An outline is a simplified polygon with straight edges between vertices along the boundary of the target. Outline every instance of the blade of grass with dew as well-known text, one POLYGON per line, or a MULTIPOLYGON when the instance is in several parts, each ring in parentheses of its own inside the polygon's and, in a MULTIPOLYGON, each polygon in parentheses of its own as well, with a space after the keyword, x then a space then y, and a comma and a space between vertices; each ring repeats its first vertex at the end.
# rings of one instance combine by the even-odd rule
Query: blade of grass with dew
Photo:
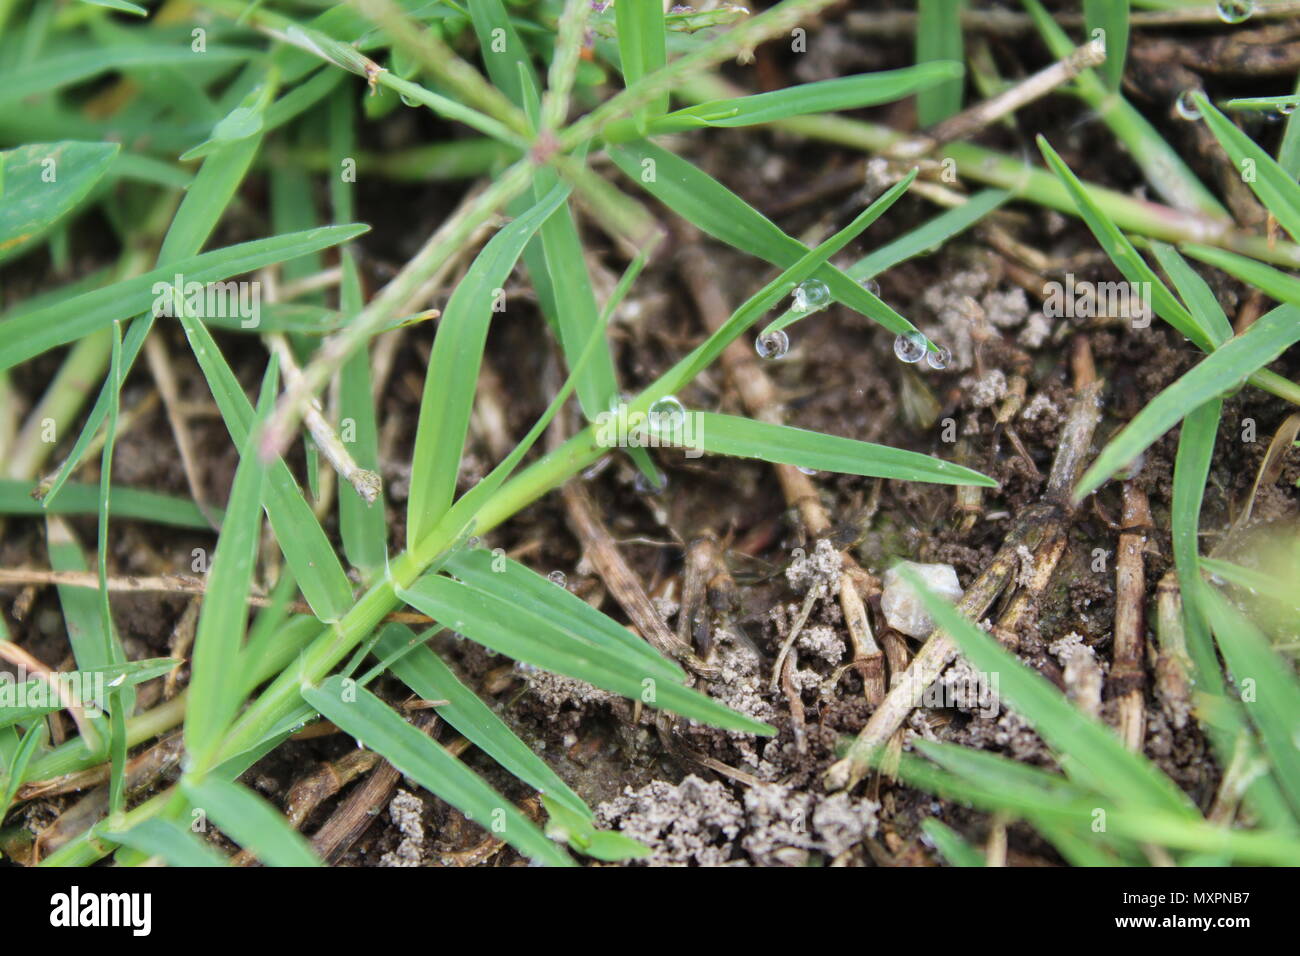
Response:
MULTIPOLYGON (((283 459, 279 457, 269 465, 265 496, 265 509, 280 548, 313 612, 324 622, 338 620, 351 608, 353 601, 351 585, 338 557, 283 459)), ((253 425, 254 410, 212 336, 202 324, 182 313, 179 319, 233 441, 243 449, 253 425)))
POLYGON ((1112 262, 1124 277, 1141 289, 1150 289, 1150 304, 1156 314, 1205 351, 1213 351, 1215 346, 1211 327, 1191 314, 1174 296, 1140 255, 1129 240, 1093 200, 1088 191, 1041 134, 1036 140, 1048 164, 1068 191, 1080 214, 1112 262))
POLYGON ((459 760, 449 754, 440 744, 405 721, 378 697, 363 688, 354 687, 338 676, 323 681, 319 688, 304 687, 301 694, 305 700, 338 726, 369 748, 382 755, 400 771, 483 826, 488 828, 529 858, 555 866, 573 866, 572 860, 511 803, 499 795, 459 760))
POLYGON ((240 784, 210 775, 200 780, 182 778, 181 788, 191 806, 201 811, 235 842, 269 866, 282 867, 320 866, 320 862, 304 837, 291 827, 280 813, 259 796, 240 784))
POLYGON ((31 249, 56 224, 83 202, 112 166, 120 150, 120 143, 65 142, 25 145, 0 153, 4 189, 0 194, 0 263, 31 249))
POLYGON ((617 144, 643 138, 708 127, 731 128, 764 124, 803 115, 844 111, 895 101, 963 76, 962 63, 950 61, 937 61, 895 70, 881 71, 798 85, 782 90, 706 102, 669 113, 640 125, 633 119, 613 122, 602 130, 602 139, 608 144, 617 144))
POLYGON ((448 627, 493 650, 517 660, 587 682, 601 688, 721 728, 762 735, 774 733, 771 727, 728 709, 704 695, 650 674, 639 657, 626 651, 613 652, 575 639, 526 606, 515 605, 494 593, 480 591, 446 577, 429 574, 420 578, 409 588, 396 591, 402 600, 448 627))
MULTIPOLYGON (((659 0, 626 0, 615 6, 619 60, 625 86, 631 86, 646 75, 654 72, 666 64, 666 28, 663 7, 659 0)), ((648 118, 667 112, 670 98, 665 91, 637 110, 633 121, 643 128, 648 118)))
MULTIPOLYGON (((101 461, 100 489, 98 502, 97 557, 98 600, 102 634, 107 637, 105 651, 109 664, 121 664, 126 662, 125 650, 116 638, 108 589, 109 509, 113 459, 120 409, 119 397, 122 384, 122 347, 120 323, 116 321, 112 327, 112 335, 109 383, 111 396, 105 440, 101 461)), ((109 691, 109 746, 110 766, 109 789, 109 814, 115 815, 121 812, 125 803, 125 776, 127 751, 125 717, 135 711, 136 695, 133 689, 119 686, 109 691)))
POLYGON ((1060 763, 1072 779, 1109 796, 1122 806, 1148 807, 1184 817, 1197 818, 1197 812, 1186 796, 1148 760, 1127 750, 1112 730, 1084 714, 1041 676, 1030 669, 948 603, 934 595, 915 574, 904 568, 900 572, 912 587, 938 627, 942 628, 978 670, 999 676, 998 692, 1060 756, 1060 763))
MULTIPOLYGON (((1296 121, 1296 115, 1300 110, 1293 110, 1286 118, 1286 124, 1277 155, 1278 164, 1293 180, 1300 179, 1300 121, 1296 121)), ((1300 79, 1298 79, 1295 88, 1295 98, 1300 101, 1300 79)))
POLYGON ((1200 91, 1193 93, 1193 99, 1211 131, 1227 153, 1243 179, 1268 211, 1294 239, 1300 239, 1300 185, 1267 153, 1216 108, 1200 91))
POLYGON ((1174 247, 1154 240, 1150 246, 1162 268, 1173 283, 1175 288, 1191 314, 1196 317, 1216 347, 1231 338, 1234 333, 1230 322, 1209 285, 1186 261, 1174 247))
POLYGON ((261 528, 262 504, 267 470, 253 444, 259 438, 259 428, 275 395, 278 382, 278 362, 273 356, 263 382, 257 415, 241 450, 225 518, 215 549, 195 633, 184 732, 185 745, 193 771, 201 773, 210 765, 213 751, 237 711, 242 698, 239 672, 231 665, 240 658, 248 614, 247 603, 252 584, 261 528))
MULTIPOLYGON (((756 459, 822 471, 928 483, 997 487, 996 481, 973 470, 927 455, 797 428, 717 413, 686 412, 698 416, 694 440, 709 453, 756 459)), ((666 431, 656 433, 676 445, 683 443, 682 432, 666 431)))
POLYGON ((172 284, 176 274, 182 274, 187 282, 210 283, 220 281, 344 242, 368 230, 364 225, 324 227, 306 232, 247 242, 184 259, 141 275, 0 324, 0 369, 6 369, 51 349, 79 339, 118 320, 124 320, 151 310, 159 295, 154 286, 160 283, 172 284))
POLYGON ((1284 304, 1267 313, 1243 333, 1226 342, 1148 403, 1111 441, 1084 474, 1074 492, 1076 502, 1095 490, 1182 419, 1188 411, 1244 383, 1250 375, 1272 362, 1300 338, 1300 308, 1284 304))
POLYGON ((12 805, 18 790, 24 781, 33 757, 44 742, 47 733, 45 720, 40 720, 35 722, 26 730, 18 747, 10 760, 6 769, 6 780, 4 788, 0 793, 0 821, 2 821, 12 805))
POLYGON ((1263 633, 1213 589, 1206 587, 1198 591, 1198 598, 1219 647, 1238 688, 1253 687, 1253 696, 1242 695, 1247 714, 1258 731, 1274 775, 1286 794, 1295 813, 1300 817, 1300 750, 1296 743, 1297 730, 1300 726, 1300 687, 1291 664, 1276 653, 1263 633))
MULTIPOLYGON (((436 708, 438 715, 481 750, 516 777, 588 819, 592 818, 592 810, 471 690, 463 684, 433 650, 425 646, 416 646, 393 663, 388 669, 422 699, 447 701, 436 708)), ((418 639, 411 629, 402 624, 390 624, 385 627, 375 648, 375 653, 382 657, 399 653, 418 639)))
POLYGON ((441 318, 426 373, 413 454, 407 520, 408 550, 441 520, 453 498, 489 327, 499 294, 527 243, 568 197, 569 187, 557 184, 540 203, 502 229, 484 246, 458 285, 441 318))
MULTIPOLYGON (((64 616, 68 639, 78 670, 89 670, 115 664, 113 645, 119 641, 115 630, 105 632, 97 590, 60 585, 56 589, 64 616)), ((85 555, 70 528, 61 518, 46 518, 47 553, 52 571, 89 572, 89 567, 85 555)), ((107 741, 108 724, 107 719, 91 717, 90 722, 107 741)), ((96 747, 104 741, 91 741, 96 747)))
MULTIPOLYGON (((192 501, 151 491, 113 486, 110 490, 109 507, 118 517, 183 528, 210 529, 208 521, 192 501)), ((0 514, 25 515, 53 515, 96 514, 98 506, 98 487, 82 483, 68 483, 56 503, 46 507, 34 496, 38 489, 37 483, 0 478, 0 514)), ((220 511, 213 513, 219 521, 220 511)))
MULTIPOLYGON (((1101 117, 1141 169, 1148 184, 1173 207, 1202 215, 1223 225, 1228 225, 1228 213, 1185 162, 1181 154, 1169 144, 1146 118, 1123 97, 1122 90, 1110 86, 1091 70, 1084 70, 1076 76, 1071 89, 1101 117)), ((1062 61, 1075 51, 1074 43, 1036 0, 1022 0, 1051 54, 1062 61)), ((1110 61, 1107 48, 1107 66, 1110 61)))
MULTIPOLYGON (((918 64, 936 61, 964 61, 961 15, 965 0, 917 0, 916 52, 915 59, 918 64)), ((916 106, 918 122, 923 127, 929 127, 955 114, 961 109, 964 89, 961 79, 954 79, 918 93, 916 106)))
POLYGON ((1101 70, 1110 90, 1120 90, 1128 44, 1130 5, 1128 0, 1084 0, 1083 4, 1086 30, 1091 38, 1101 29, 1106 53, 1106 61, 1101 70))
MULTIPOLYGON (((786 234, 770 220, 720 183, 683 159, 654 144, 639 142, 612 147, 608 151, 612 160, 624 173, 675 213, 722 242, 783 268, 796 262, 809 251, 804 244, 786 234)), ((850 308, 865 315, 896 334, 915 333, 916 328, 890 307, 835 267, 828 264, 816 270, 814 277, 826 283, 833 297, 850 308)), ((902 192, 892 187, 869 207, 879 216, 902 192)))
POLYGON ((683 684, 686 676, 678 665, 662 656, 645 641, 574 594, 506 555, 497 555, 483 549, 469 549, 453 555, 444 566, 444 571, 473 588, 492 592, 507 602, 527 607, 534 613, 546 618, 552 626, 578 640, 607 650, 612 653, 637 655, 641 666, 655 677, 683 684))
POLYGON ((138 851, 150 857, 160 857, 171 867, 221 867, 229 864, 214 848, 174 821, 155 817, 143 821, 125 831, 109 831, 103 834, 106 839, 138 851))
POLYGON ((956 867, 983 867, 987 864, 985 858, 963 838, 953 830, 936 819, 928 819, 922 822, 922 829, 949 864, 956 867))

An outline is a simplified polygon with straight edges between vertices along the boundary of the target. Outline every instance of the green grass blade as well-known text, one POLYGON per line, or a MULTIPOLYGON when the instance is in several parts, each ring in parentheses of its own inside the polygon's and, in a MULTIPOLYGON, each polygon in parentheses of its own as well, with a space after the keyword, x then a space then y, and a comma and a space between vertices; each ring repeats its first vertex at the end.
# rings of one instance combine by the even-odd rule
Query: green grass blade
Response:
POLYGON ((969 228, 998 208, 1010 198, 1011 192, 989 189, 973 195, 961 205, 945 212, 862 258, 844 270, 855 281, 864 282, 911 258, 934 251, 945 242, 969 228))
MULTIPOLYGON (((443 700, 448 702, 437 707, 438 715, 508 771, 543 794, 548 796, 590 820, 592 811, 475 693, 463 684, 433 650, 425 646, 417 646, 401 656, 391 665, 390 670, 415 693, 427 700, 443 700)), ((374 650, 382 659, 398 653, 419 640, 409 628, 399 624, 389 624, 384 630, 374 650)))
POLYGON ((106 838, 152 857, 160 857, 171 867, 220 867, 228 865, 226 859, 187 829, 174 821, 154 817, 142 821, 126 831, 104 833, 106 838))
POLYGON ((1209 128, 1231 159, 1233 164, 1260 201, 1294 239, 1300 239, 1300 185, 1270 156, 1225 116, 1201 92, 1194 92, 1193 98, 1209 128))
POLYGON ((953 830, 936 819, 927 819, 922 824, 923 832, 927 835, 950 865, 957 867, 985 867, 986 861, 982 854, 953 830))
POLYGON ((677 664, 663 657, 644 640, 608 617, 577 596, 509 557, 479 548, 455 553, 444 566, 444 571, 475 589, 489 592, 506 601, 529 609, 572 638, 605 649, 611 653, 635 655, 644 669, 653 676, 678 683, 685 682, 685 674, 677 664))
POLYGON ((159 295, 154 289, 156 283, 172 283, 176 274, 183 274, 185 282, 212 283, 345 242, 368 230, 364 224, 328 227, 239 244, 178 261, 145 274, 0 323, 0 369, 6 369, 48 350, 81 338, 118 320, 124 320, 151 310, 159 295))
POLYGON ((32 758, 43 744, 47 733, 45 721, 41 720, 28 728, 8 764, 6 771, 6 781, 3 789, 0 793, 0 821, 3 821, 11 806, 19 788, 23 783, 32 758))
MULTIPOLYGON (((923 454, 797 428, 715 413, 687 412, 688 416, 697 415, 697 440, 706 452, 749 458, 829 472, 943 484, 997 487, 996 481, 973 470, 923 454)), ((664 438, 676 439, 672 444, 681 444, 690 439, 683 428, 680 433, 662 432, 664 438)))
POLYGON ((1102 74, 1111 90, 1120 90, 1128 42, 1130 5, 1128 0, 1084 0, 1085 26, 1090 37, 1094 36, 1097 30, 1103 31, 1106 59, 1102 69, 1102 74))
POLYGON ((998 676, 998 695, 1012 706, 1060 756, 1061 763, 1071 777, 1111 797, 1122 806, 1148 807, 1196 819, 1196 811, 1184 794, 1170 780, 1143 757, 1129 752, 1112 730, 1076 709, 1058 690, 1016 658, 944 600, 933 595, 918 577, 904 569, 904 574, 939 627, 945 631, 978 670, 998 676))
POLYGON ((601 132, 606 143, 619 143, 641 138, 707 127, 733 128, 769 123, 802 115, 842 111, 891 102, 961 77, 964 69, 959 62, 939 61, 896 70, 876 72, 799 85, 771 92, 711 101, 675 111, 650 121, 642 127, 632 120, 613 122, 601 132))
MULTIPOLYGON (((609 155, 622 171, 677 214, 720 241, 783 268, 791 266, 810 251, 804 244, 786 234, 775 224, 734 193, 696 167, 657 145, 639 142, 609 148, 609 155)), ((896 334, 916 332, 910 322, 833 265, 825 264, 813 274, 825 283, 836 300, 870 318, 896 334)), ((884 195, 897 197, 892 189, 884 195)), ((875 209, 882 200, 877 200, 870 208, 875 209)), ((876 214, 888 207, 886 202, 876 214)))
MULTIPOLYGON (((330 541, 324 532, 283 459, 279 458, 270 464, 265 492, 265 508, 278 543, 306 599, 318 617, 326 622, 340 619, 352 607, 352 588, 330 541)), ((210 333, 201 323, 182 314, 180 321, 233 441, 243 448, 253 425, 254 410, 210 333)))
POLYGON ((317 867, 320 862, 304 837, 291 827, 282 815, 256 794, 240 784, 213 776, 208 776, 198 781, 183 779, 181 786, 191 806, 201 810, 231 839, 270 867, 317 867))
POLYGON ((1228 341, 1149 402, 1107 446, 1084 474, 1074 492, 1075 500, 1079 500, 1096 489, 1183 418, 1188 411, 1241 384, 1253 373, 1270 363, 1300 338, 1300 308, 1284 304, 1266 314, 1242 334, 1228 341))
POLYGON ((1205 351, 1212 351, 1215 345, 1210 329, 1203 326, 1174 296, 1140 255, 1129 240, 1095 202, 1084 185, 1040 134, 1038 144, 1047 162, 1069 193, 1083 219, 1117 269, 1131 282, 1150 289, 1151 306, 1154 312, 1205 351))
POLYGON ((508 801, 501 797, 460 761, 450 755, 435 741, 408 723, 374 694, 338 676, 325 680, 319 688, 305 687, 301 691, 305 700, 341 728, 369 748, 382 755, 400 771, 534 860, 557 866, 572 866, 570 858, 508 801))
POLYGON ((1282 603, 1288 607, 1300 608, 1300 591, 1296 591, 1295 582, 1284 577, 1276 577, 1268 573, 1225 561, 1202 556, 1199 563, 1204 570, 1238 587, 1250 592, 1262 595, 1282 603))
MULTIPOLYGON (((626 0, 615 6, 619 60, 625 86, 631 86, 643 77, 663 67, 666 62, 666 30, 663 7, 659 0, 626 0)), ((669 96, 663 93, 637 111, 636 122, 642 126, 648 117, 664 113, 668 110, 669 96)))
POLYGON ((453 293, 440 321, 425 380, 413 457, 407 520, 407 542, 410 549, 441 520, 453 498, 489 326, 499 289, 503 288, 526 244, 568 197, 569 187, 557 185, 541 202, 498 232, 485 246, 453 293))
POLYGON ((1184 251, 1195 258, 1214 266, 1250 285, 1256 287, 1277 301, 1293 304, 1300 304, 1300 280, 1279 270, 1252 259, 1219 249, 1190 243, 1184 245, 1184 251))
MULTIPOLYGON (((109 508, 118 517, 183 528, 208 529, 210 525, 203 514, 192 501, 151 491, 114 486, 110 489, 109 508)), ((0 514, 25 515, 41 515, 96 514, 98 507, 98 488, 84 483, 68 483, 57 501, 45 508, 35 496, 38 487, 37 483, 0 478, 0 514)))
POLYGON ((515 605, 490 592, 480 591, 446 577, 426 574, 410 588, 397 591, 400 598, 444 625, 497 652, 532 665, 584 681, 611 692, 726 729, 766 735, 774 731, 767 725, 732 711, 701 694, 651 674, 640 659, 628 652, 616 653, 576 640, 527 607, 515 605))
POLYGON ((1300 687, 1291 664, 1276 653, 1263 633, 1211 588, 1205 587, 1198 592, 1201 606, 1242 698, 1251 721, 1258 730, 1274 774, 1290 801, 1293 810, 1300 816, 1300 750, 1295 739, 1300 730, 1300 687))
MULTIPOLYGON (((917 0, 918 18, 916 32, 916 63, 921 64, 937 61, 949 61, 964 62, 963 38, 961 20, 965 0, 917 0)), ((961 110, 964 89, 962 80, 958 78, 920 92, 917 97, 917 119, 922 127, 932 126, 961 110)))
POLYGON ((109 170, 121 149, 118 143, 65 142, 45 144, 30 144, 0 153, 4 189, 0 193, 0 263, 34 247, 36 242, 83 201, 109 170))
POLYGON ((1186 261, 1173 247, 1161 242, 1152 242, 1151 247, 1161 267, 1169 277, 1178 293, 1199 325, 1209 336, 1216 347, 1234 335, 1230 322, 1209 285, 1186 261))
POLYGON ((207 770, 213 753, 242 700, 240 674, 233 665, 240 657, 248 615, 247 602, 252 583, 260 535, 266 469, 254 445, 259 436, 259 426, 276 394, 278 366, 273 358, 264 382, 256 420, 242 448, 226 514, 215 550, 195 634, 184 733, 186 749, 195 772, 207 770))

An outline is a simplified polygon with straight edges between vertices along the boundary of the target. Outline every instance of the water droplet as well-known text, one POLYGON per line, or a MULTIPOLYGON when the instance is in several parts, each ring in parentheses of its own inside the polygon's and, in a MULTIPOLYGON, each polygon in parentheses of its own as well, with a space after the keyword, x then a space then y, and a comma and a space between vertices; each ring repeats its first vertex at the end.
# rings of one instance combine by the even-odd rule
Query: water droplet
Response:
POLYGON ((683 405, 675 396, 669 395, 659 399, 652 404, 649 410, 651 418, 650 426, 662 429, 675 429, 681 426, 685 419, 685 410, 683 405))
POLYGON ((879 297, 881 293, 881 289, 879 284, 875 279, 870 278, 862 280, 861 285, 873 296, 879 297))
POLYGON ((477 536, 471 536, 467 542, 467 547, 471 549, 476 549, 480 547, 483 541, 477 536))
POLYGON ((1295 113, 1300 104, 1295 101, 1291 101, 1285 103, 1279 104, 1278 111, 1284 116, 1288 116, 1295 113))
POLYGON ((399 94, 400 100, 406 107, 417 108, 421 106, 419 102, 412 99, 405 94, 399 94))
POLYGON ((567 579, 565 573, 559 570, 554 570, 548 574, 548 580, 552 583, 563 588, 567 586, 567 579))
POLYGON ((787 333, 782 329, 758 336, 755 341, 755 348, 758 355, 765 359, 778 359, 784 356, 789 351, 789 339, 787 333))
POLYGON ((925 336, 917 331, 897 336, 894 345, 894 350, 897 358, 909 364, 914 364, 920 361, 927 351, 925 336))
POLYGON ((1191 121, 1198 120, 1201 116, 1200 111, 1193 99, 1193 90, 1185 90, 1178 98, 1175 105, 1175 109, 1178 115, 1184 119, 1191 121))
POLYGON ((1224 23, 1237 24, 1245 21, 1254 13, 1255 7, 1253 0, 1219 0, 1217 7, 1218 16, 1224 23))
POLYGON ((1135 477, 1142 471, 1146 458, 1145 452, 1141 452, 1118 471, 1115 476, 1121 480, 1128 480, 1135 477))
POLYGON ((937 351, 927 351, 925 355, 925 360, 930 367, 937 370, 942 370, 946 368, 951 360, 951 352, 945 347, 940 346, 937 351))
POLYGON ((816 469, 808 468, 801 466, 796 466, 799 472, 805 475, 812 476, 816 475, 818 473, 816 469))
POLYGON ((831 302, 831 296, 828 286, 820 280, 810 279, 805 281, 796 287, 793 294, 793 310, 802 313, 814 312, 824 308, 831 302))

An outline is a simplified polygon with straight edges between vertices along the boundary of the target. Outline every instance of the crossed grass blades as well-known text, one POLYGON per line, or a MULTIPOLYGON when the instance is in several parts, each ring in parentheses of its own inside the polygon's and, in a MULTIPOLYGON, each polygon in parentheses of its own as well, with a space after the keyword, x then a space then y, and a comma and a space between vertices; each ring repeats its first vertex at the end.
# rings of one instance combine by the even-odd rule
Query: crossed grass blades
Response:
MULTIPOLYGON (((202 24, 129 23, 94 6, 147 17, 134 3, 94 3, 63 19, 43 2, 0 40, 0 133, 21 146, 1 154, 0 262, 48 244, 55 264, 66 264, 73 215, 97 205, 124 252, 108 270, 19 304, 0 324, 0 390, 13 366, 60 346, 70 347, 43 403, 61 425, 82 413, 66 381, 108 375, 68 456, 47 474, 49 447, 21 443, 0 494, 4 512, 45 515, 53 567, 85 571, 90 564, 58 515, 97 513, 99 593, 59 588, 78 669, 114 675, 107 716, 81 721, 79 737, 51 748, 35 712, 0 726, 0 812, 6 812, 22 783, 110 763, 110 815, 45 861, 85 865, 111 853, 119 863, 224 864, 190 826, 201 815, 268 864, 314 863, 311 849, 274 809, 237 782, 240 773, 321 714, 539 863, 572 864, 568 850, 605 860, 637 856, 644 848, 594 827, 591 811, 437 657, 426 638, 382 618, 404 603, 498 652, 720 727, 761 734, 769 729, 686 687, 681 669, 585 603, 522 565, 476 547, 475 539, 607 453, 590 426, 521 470, 522 458, 572 394, 591 421, 621 396, 604 326, 659 239, 645 208, 592 172, 588 157, 603 150, 631 183, 706 233, 781 270, 705 342, 627 404, 635 414, 675 394, 806 280, 898 335, 916 330, 862 284, 891 265, 934 248, 1014 195, 1080 215, 1127 279, 1153 282, 1155 311, 1209 355, 1115 437, 1076 490, 1089 493, 1185 416, 1175 481, 1174 532, 1187 638, 1207 729, 1224 763, 1262 753, 1270 763, 1245 791, 1262 829, 1232 832, 1203 821, 1168 781, 1040 684, 979 631, 939 605, 931 609, 978 667, 998 670, 1008 699, 1063 756, 1064 779, 956 748, 931 748, 899 770, 910 781, 1031 821, 1073 862, 1137 862, 1152 843, 1199 862, 1276 862, 1295 849, 1298 770, 1286 747, 1300 721, 1296 684, 1260 632, 1205 584, 1195 538, 1222 393, 1248 382, 1296 402, 1297 388, 1264 367, 1300 336, 1294 279, 1269 265, 1297 263, 1296 247, 1235 234, 1215 199, 1119 95, 1129 4, 1087 3, 1088 27, 1104 30, 1108 65, 1080 76, 1069 92, 1110 105, 1103 118, 1134 156, 1164 158, 1143 168, 1170 207, 1158 213, 1076 179, 1044 141, 1050 173, 955 142, 948 149, 964 171, 994 186, 842 271, 829 261, 909 188, 913 171, 824 244, 808 249, 654 137, 700 128, 767 124, 874 150, 890 138, 871 125, 827 114, 915 95, 926 124, 950 117, 962 104, 962 30, 948 3, 921 2, 916 66, 751 96, 724 95, 710 68, 807 21, 830 0, 789 0, 753 18, 733 9, 663 15, 657 2, 629 0, 599 11, 586 1, 508 8, 499 0, 338 4, 308 18, 282 4, 205 0, 202 24), (343 273, 334 309, 319 295, 266 308, 258 333, 287 333, 307 364, 281 394, 279 360, 268 362, 257 406, 249 402, 210 331, 222 324, 181 310, 177 316, 241 459, 226 508, 117 487, 111 481, 120 389, 155 322, 149 291, 159 278, 214 282, 275 266, 286 280, 317 274, 334 247, 343 273), (382 506, 340 485, 341 558, 281 455, 311 397, 337 377, 341 416, 356 423, 355 464, 373 470, 378 452, 368 350, 375 335, 411 318, 403 306, 474 235, 501 212, 510 217, 476 256, 438 322, 419 418, 404 548, 389 540, 382 506), (169 662, 126 662, 104 588, 111 517, 221 528, 194 644, 191 686, 173 701, 136 714, 132 686, 169 662), (568 380, 524 439, 481 483, 453 497, 494 297, 520 262, 568 364, 568 380), (357 163, 393 177, 491 175, 491 186, 449 218, 374 300, 364 303, 354 254, 353 188, 338 166, 357 163), (388 671, 424 699, 447 700, 438 715, 519 779, 545 795, 547 833, 365 688, 388 671), (353 136, 358 108, 375 120, 402 106, 427 109, 478 134, 397 158, 365 154, 353 136), (128 809, 123 776, 127 751, 183 723, 186 769, 178 785, 128 809), (1169 242, 1285 303, 1236 337, 1200 276, 1169 242), (598 304, 571 209, 576 194, 633 258, 613 297, 598 304), (275 236, 204 251, 244 182, 268 164, 275 236), (285 561, 270 605, 246 619, 264 514, 285 561), (115 76, 125 106, 109 122, 77 109, 79 86, 115 76), (1270 708, 1246 708, 1230 694, 1215 648, 1235 675, 1269 680, 1270 708), (282 155, 329 172, 331 226, 282 155), (70 479, 96 449, 102 460, 98 489, 70 479), (608 70, 621 71, 625 89, 601 103, 595 92, 608 70), (451 45, 474 37, 486 76, 451 45), (1156 278, 1129 235, 1154 255, 1175 289, 1156 278), (142 251, 141 230, 162 239, 156 258, 142 251), (1090 839, 1098 808, 1109 822, 1103 840, 1090 839), (670 91, 693 104, 672 111, 670 91), (596 59, 580 56, 590 34, 596 59), (344 562, 365 585, 357 594, 344 562)), ((993 484, 982 475, 923 455, 710 413, 703 433, 705 450, 846 473, 951 484, 993 484)), ((1251 187, 1295 239, 1297 150, 1274 162, 1204 100, 1197 104, 1232 159, 1249 159, 1260 172, 1251 187)), ((930 833, 954 863, 979 857, 953 833, 935 825, 930 833)), ((1032 0, 1025 4, 1057 53, 1065 35, 1032 0)), ((653 483, 660 479, 642 450, 626 450, 653 483)), ((315 486, 319 458, 309 440, 309 482, 315 486)))

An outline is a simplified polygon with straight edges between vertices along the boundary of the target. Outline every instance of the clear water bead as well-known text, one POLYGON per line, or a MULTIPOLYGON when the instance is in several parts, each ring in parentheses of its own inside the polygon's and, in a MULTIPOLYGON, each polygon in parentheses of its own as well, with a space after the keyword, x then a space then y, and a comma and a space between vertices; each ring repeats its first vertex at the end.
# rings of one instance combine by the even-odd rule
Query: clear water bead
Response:
POLYGON ((881 291, 881 287, 875 279, 869 278, 864 280, 860 283, 864 289, 874 296, 880 297, 881 291))
POLYGON ((1254 0, 1219 0, 1217 7, 1218 16, 1224 23, 1235 24, 1243 22, 1251 17, 1255 10, 1254 0))
POLYGON ((673 429, 679 427, 685 419, 685 410, 683 405, 675 396, 669 395, 656 400, 650 407, 651 423, 653 427, 673 429))
POLYGON ((1175 104, 1175 108, 1178 115, 1184 119, 1191 121, 1198 120, 1201 116, 1200 111, 1193 98, 1193 90, 1185 90, 1178 98, 1175 104))
POLYGON ((947 367, 951 360, 951 352, 945 347, 940 346, 936 351, 927 351, 925 355, 925 360, 930 367, 936 370, 942 370, 947 367))
POLYGON ((784 356, 789 351, 789 339, 787 333, 782 329, 759 335, 755 341, 755 348, 758 355, 765 359, 778 359, 784 356))
POLYGON ((917 331, 900 335, 895 339, 894 350, 898 359, 909 364, 914 364, 920 361, 927 351, 925 336, 917 331))
POLYGON ((563 588, 567 586, 567 578, 564 572, 559 570, 554 570, 548 574, 548 580, 552 583, 563 588))
POLYGON ((793 293, 793 310, 802 313, 817 311, 826 307, 832 301, 828 286, 820 280, 814 279, 809 279, 797 286, 793 293))

